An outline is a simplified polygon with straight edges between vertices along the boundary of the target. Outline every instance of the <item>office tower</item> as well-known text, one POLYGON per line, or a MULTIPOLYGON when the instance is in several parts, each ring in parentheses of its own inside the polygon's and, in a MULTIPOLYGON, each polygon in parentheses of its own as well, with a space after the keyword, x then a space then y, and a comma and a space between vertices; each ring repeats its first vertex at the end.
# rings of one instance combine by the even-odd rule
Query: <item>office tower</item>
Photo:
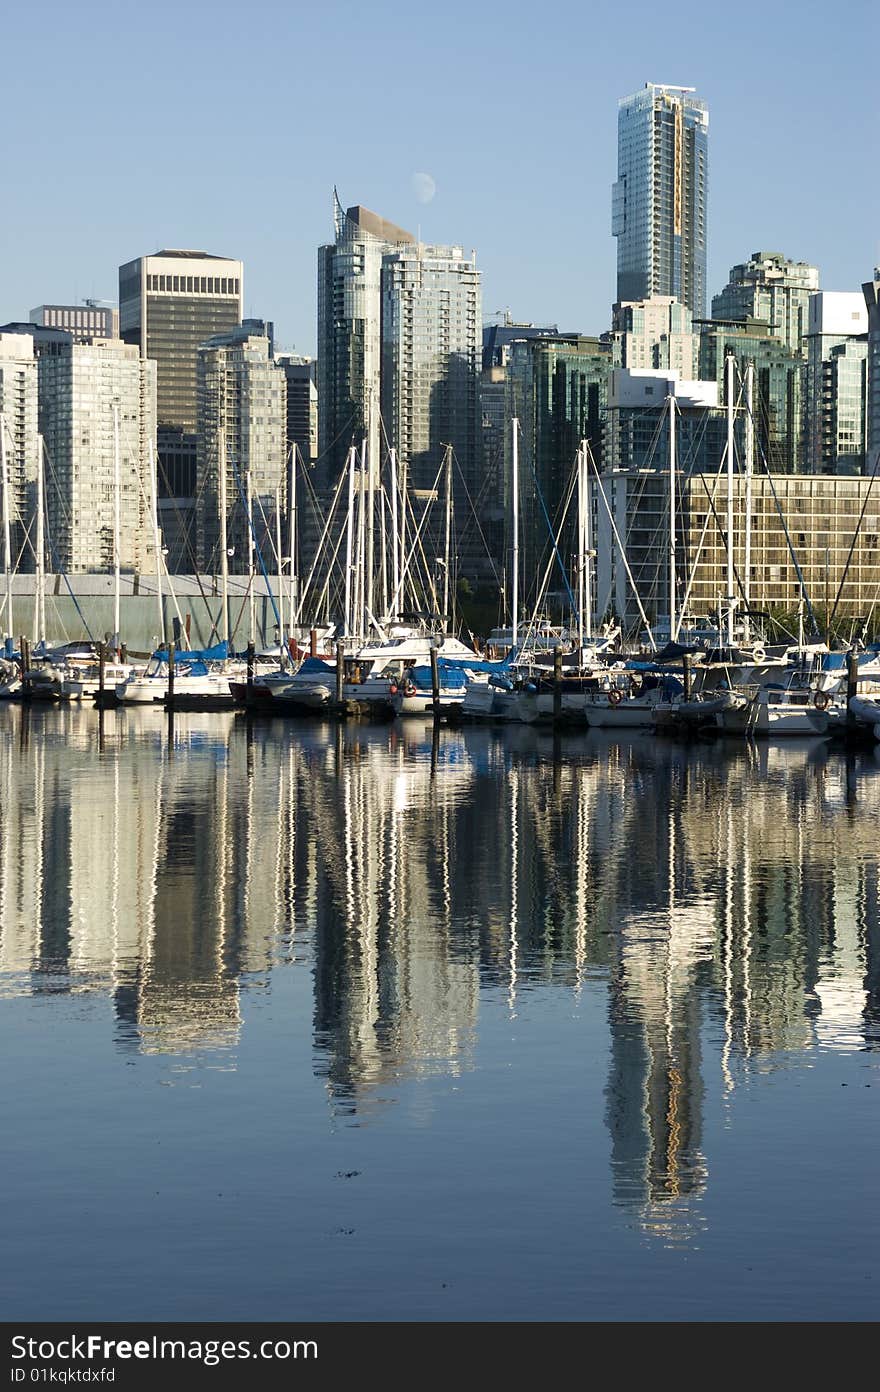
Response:
POLYGON ((319 452, 322 462, 322 481, 336 481, 352 445, 368 438, 370 458, 378 468, 381 355, 381 276, 383 256, 398 246, 416 244, 412 235, 359 205, 344 211, 334 191, 335 242, 318 248, 318 374, 319 452))
POLYGON ((695 379, 698 371, 699 333, 694 331, 691 312, 686 306, 667 296, 655 296, 641 302, 617 304, 614 309, 614 328, 612 334, 612 353, 615 366, 624 368, 677 370, 683 379, 695 379))
POLYGON ((304 465, 311 466, 318 457, 318 399, 315 379, 316 367, 314 360, 295 354, 279 354, 276 359, 278 366, 283 370, 287 385, 287 440, 288 448, 295 446, 304 465))
POLYGON ((868 315, 867 421, 867 472, 876 472, 880 464, 880 266, 874 270, 874 280, 863 284, 863 289, 868 315))
POLYGON ((505 566, 505 551, 510 545, 510 481, 506 467, 506 451, 511 429, 509 415, 507 378, 512 344, 516 341, 538 338, 556 339, 560 338, 575 339, 577 335, 560 335, 558 325, 541 325, 514 321, 509 311, 503 311, 500 323, 484 324, 481 387, 483 482, 480 489, 480 512, 482 528, 499 576, 505 566))
POLYGON ((774 473, 796 473, 801 469, 803 454, 803 393, 804 363, 800 352, 791 349, 773 333, 770 323, 756 320, 726 321, 715 318, 702 321, 700 344, 700 379, 718 383, 720 399, 726 403, 726 383, 725 360, 728 354, 735 355, 739 375, 743 376, 748 360, 755 365, 755 391, 753 407, 756 444, 756 468, 762 471, 765 467, 774 473))
POLYGON ((100 339, 116 339, 119 335, 119 315, 116 307, 94 300, 87 300, 81 305, 40 305, 30 311, 29 318, 32 323, 41 327, 61 329, 69 333, 74 341, 80 343, 90 343, 100 339))
POLYGON ((471 493, 478 482, 481 436, 479 382, 482 348, 480 277, 473 255, 466 257, 461 247, 414 244, 385 255, 382 267, 382 357, 381 402, 384 427, 415 487, 430 487, 434 482, 446 445, 452 445, 457 463, 455 476, 471 493))
POLYGON ((267 571, 277 573, 274 556, 277 515, 285 513, 287 484, 286 412, 286 376, 270 355, 270 338, 259 321, 247 321, 229 334, 213 336, 197 351, 198 412, 198 448, 196 525, 198 561, 203 570, 216 572, 220 568, 221 466, 225 471, 225 493, 229 570, 246 573, 249 559, 248 476, 252 495, 253 537, 267 571))
POLYGON ((114 539, 117 470, 115 436, 118 421, 119 456, 120 564, 126 570, 157 572, 151 513, 151 450, 155 435, 156 407, 156 366, 141 357, 137 347, 115 339, 87 344, 70 343, 39 357, 39 420, 48 458, 46 497, 48 531, 55 565, 66 572, 108 570, 115 564, 114 539))
MULTIPOLYGON (((587 439, 597 468, 603 467, 608 383, 612 362, 610 351, 599 339, 573 334, 517 340, 509 345, 506 418, 518 420, 521 536, 520 549, 524 575, 534 574, 550 553, 551 530, 556 531, 581 441, 587 439)), ((512 478, 512 435, 508 427, 505 437, 505 478, 512 478)), ((554 589, 564 588, 563 577, 554 569, 554 589)), ((560 555, 569 555, 572 544, 570 538, 561 546, 560 555)), ((573 529, 577 512, 569 510, 569 522, 573 529)))
POLYGON ((863 294, 820 292, 810 298, 808 328, 805 340, 807 359, 804 468, 810 472, 822 474, 851 474, 864 472, 866 447, 866 399, 868 344, 868 317, 863 294))
POLYGON ((732 267, 727 286, 712 299, 712 318, 726 321, 754 319, 766 322, 772 334, 781 340, 791 352, 805 354, 804 339, 807 332, 810 298, 819 289, 819 270, 807 262, 793 262, 778 252, 756 251, 748 262, 732 267))
POLYGON ((708 140, 708 110, 705 102, 694 96, 694 89, 648 83, 643 90, 620 101, 618 120, 618 177, 612 192, 612 231, 617 240, 617 303, 643 301, 654 295, 670 296, 687 306, 695 317, 704 317, 706 300, 708 140))
POLYGON ((0 428, 5 458, 5 478, 9 488, 9 509, 12 556, 21 558, 18 568, 34 570, 33 548, 24 546, 35 504, 35 486, 39 457, 38 418, 38 369, 32 337, 18 333, 7 333, 0 330, 0 428))
POLYGON ((228 332, 241 322, 243 302, 243 262, 200 252, 167 249, 154 255, 141 257, 119 268, 119 317, 121 338, 138 346, 142 357, 157 362, 157 453, 163 529, 170 570, 189 570, 193 564, 190 531, 193 525, 196 473, 197 390, 196 363, 197 346, 214 335, 228 332))

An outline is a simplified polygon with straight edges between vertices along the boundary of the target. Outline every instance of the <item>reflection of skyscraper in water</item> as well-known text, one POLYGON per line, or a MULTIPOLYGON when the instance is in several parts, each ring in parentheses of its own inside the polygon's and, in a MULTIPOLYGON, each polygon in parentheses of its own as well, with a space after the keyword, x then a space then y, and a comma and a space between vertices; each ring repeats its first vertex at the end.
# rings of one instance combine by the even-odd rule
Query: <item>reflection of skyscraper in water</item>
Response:
POLYGON ((606 1115, 612 1139, 612 1176, 615 1202, 639 1210, 642 1225, 671 1241, 688 1239, 699 1216, 693 1202, 705 1189, 707 1171, 702 1149, 702 1109, 705 1089, 702 1074, 700 971, 712 961, 716 927, 714 898, 677 891, 676 811, 672 810, 665 830, 658 827, 657 866, 667 863, 666 903, 662 909, 649 907, 620 921, 616 962, 612 970, 610 1002, 611 1058, 606 1115))
POLYGON ((41 959, 43 940, 43 852, 47 843, 45 821, 45 746, 40 742, 18 750, 10 736, 0 749, 0 996, 20 995, 32 988, 30 973, 41 959))
POLYGON ((335 783, 311 782, 311 813, 319 841, 319 859, 326 886, 318 901, 321 910, 315 938, 316 1046, 335 1101, 360 1109, 378 1087, 402 1073, 456 1072, 469 1055, 476 1021, 478 974, 475 962, 458 959, 451 949, 450 826, 457 786, 470 777, 467 767, 448 770, 432 789, 429 764, 406 760, 400 747, 395 760, 376 742, 359 745, 355 734, 340 756, 335 783))
POLYGON ((225 954, 235 941, 234 887, 229 822, 229 723, 222 717, 212 723, 207 738, 197 720, 198 742, 187 750, 189 757, 175 757, 172 762, 154 761, 158 780, 149 813, 148 845, 153 853, 144 934, 135 977, 116 997, 119 1037, 146 1052, 186 1052, 192 1049, 233 1047, 240 1029, 239 984, 235 959, 229 964, 225 954))

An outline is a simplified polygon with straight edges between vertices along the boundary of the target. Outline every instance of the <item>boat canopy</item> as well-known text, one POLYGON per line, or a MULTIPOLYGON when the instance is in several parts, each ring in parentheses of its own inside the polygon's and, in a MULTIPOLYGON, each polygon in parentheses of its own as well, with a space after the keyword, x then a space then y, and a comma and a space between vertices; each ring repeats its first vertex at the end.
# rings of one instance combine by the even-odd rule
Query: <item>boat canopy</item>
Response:
MULTIPOLYGON (((175 656, 176 660, 187 663, 196 661, 209 662, 225 661, 229 657, 228 643, 224 640, 211 647, 203 650, 189 649, 175 649, 175 656)), ((162 662, 169 662, 169 652, 168 647, 156 649, 152 655, 153 659, 162 662)))

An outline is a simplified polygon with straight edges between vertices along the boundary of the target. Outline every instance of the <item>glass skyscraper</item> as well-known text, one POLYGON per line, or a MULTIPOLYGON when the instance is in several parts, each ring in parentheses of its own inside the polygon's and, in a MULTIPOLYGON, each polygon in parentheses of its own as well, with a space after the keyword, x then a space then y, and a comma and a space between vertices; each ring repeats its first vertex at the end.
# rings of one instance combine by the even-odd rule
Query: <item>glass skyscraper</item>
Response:
POLYGON ((345 210, 334 192, 334 220, 335 242, 318 248, 318 361, 317 374, 319 449, 322 485, 332 483, 344 467, 350 446, 367 438, 370 461, 378 468, 381 358, 382 257, 399 246, 416 244, 412 235, 358 204, 345 210))
POLYGON ((692 89, 648 83, 643 90, 620 101, 618 120, 618 178, 612 190, 612 231, 617 240, 617 302, 641 301, 656 295, 670 296, 687 306, 696 319, 704 317, 706 308, 708 137, 708 110, 705 102, 695 96, 692 89))

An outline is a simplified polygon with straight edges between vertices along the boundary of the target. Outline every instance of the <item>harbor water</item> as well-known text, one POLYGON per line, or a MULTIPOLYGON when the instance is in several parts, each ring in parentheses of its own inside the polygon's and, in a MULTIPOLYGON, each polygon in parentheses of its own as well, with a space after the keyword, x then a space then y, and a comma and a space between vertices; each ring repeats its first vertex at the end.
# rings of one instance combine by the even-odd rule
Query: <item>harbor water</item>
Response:
POLYGON ((875 1320, 880 1312, 876 1172, 880 1135, 880 755, 842 752, 819 740, 774 745, 679 743, 645 734, 439 727, 423 722, 322 724, 221 714, 166 717, 158 710, 0 708, 0 794, 1 1304, 6 1320, 579 1320, 875 1320))

